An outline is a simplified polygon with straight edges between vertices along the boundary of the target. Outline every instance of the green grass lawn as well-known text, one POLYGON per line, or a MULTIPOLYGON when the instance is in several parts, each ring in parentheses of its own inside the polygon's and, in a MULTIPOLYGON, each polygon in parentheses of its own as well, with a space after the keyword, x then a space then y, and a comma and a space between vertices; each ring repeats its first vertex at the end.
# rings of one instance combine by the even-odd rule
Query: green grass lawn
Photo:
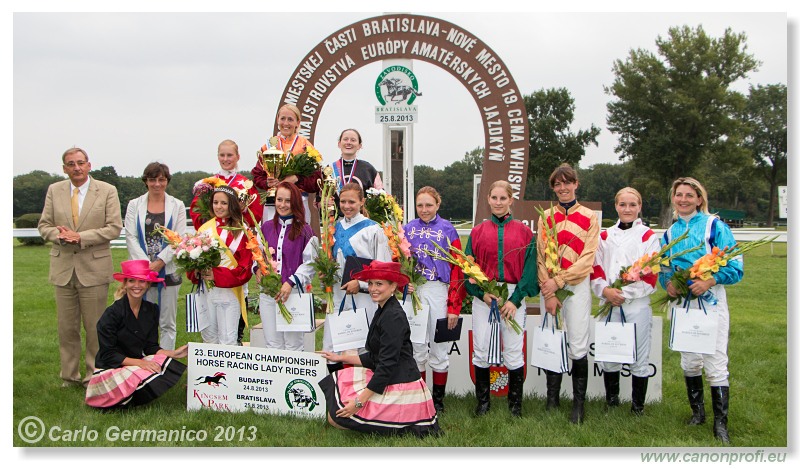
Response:
MULTIPOLYGON (((632 418, 626 404, 607 413, 604 401, 593 400, 588 403, 586 423, 578 427, 568 423, 569 402, 562 401, 561 411, 546 414, 542 397, 526 396, 522 419, 511 419, 504 399, 496 399, 488 416, 478 419, 472 418, 473 397, 446 396, 447 411, 439 417, 445 436, 425 439, 376 437, 335 430, 321 420, 308 420, 252 413, 186 412, 185 377, 174 389, 148 406, 120 412, 100 412, 83 404, 83 388, 61 388, 53 289, 48 279, 49 248, 13 245, 13 445, 31 446, 20 438, 17 428, 23 418, 36 415, 50 430, 57 425, 61 430, 53 432, 59 441, 42 440, 34 446, 147 446, 402 447, 407 446, 442 447, 718 447, 712 436, 710 419, 704 426, 688 427, 683 422, 690 415, 678 354, 667 349, 669 326, 665 320, 663 360, 663 401, 646 407, 645 417, 632 418), (165 443, 135 443, 107 440, 107 431, 126 430, 206 431, 208 437, 202 442, 165 443), (68 432, 67 436, 79 441, 66 441, 62 430, 84 429, 99 432, 95 442, 68 432), (232 438, 225 438, 225 429, 238 431, 232 438)), ((768 245, 746 255, 745 280, 727 291, 731 309, 730 357, 731 389, 729 428, 735 447, 786 447, 787 439, 787 271, 786 244, 775 244, 773 255, 768 245)), ((183 300, 179 300, 178 344, 201 340, 199 334, 186 334, 182 316, 183 300)), ((128 255, 124 249, 113 249, 116 266, 128 255)), ((706 411, 711 416, 711 399, 706 387, 706 411)), ((189 284, 183 283, 182 294, 189 292, 189 284)), ((251 313, 251 325, 261 320, 251 313)))

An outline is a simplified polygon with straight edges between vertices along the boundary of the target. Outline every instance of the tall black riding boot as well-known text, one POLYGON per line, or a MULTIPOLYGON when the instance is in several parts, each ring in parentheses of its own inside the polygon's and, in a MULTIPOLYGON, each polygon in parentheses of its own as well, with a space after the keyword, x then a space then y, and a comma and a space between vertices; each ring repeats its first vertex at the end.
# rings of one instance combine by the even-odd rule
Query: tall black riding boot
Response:
POLYGON ((556 409, 560 406, 560 394, 563 376, 562 373, 558 373, 546 370, 546 385, 547 391, 546 410, 548 411, 556 409))
POLYGON ((573 404, 572 412, 570 417, 570 421, 575 424, 583 422, 585 412, 584 408, 588 379, 588 358, 584 357, 580 359, 572 361, 573 404))
POLYGON ((729 386, 711 386, 713 413, 714 411, 714 424, 713 428, 714 436, 726 444, 730 444, 730 440, 727 428, 727 421, 729 402, 729 386))
POLYGON ((434 407, 437 413, 440 413, 444 411, 444 400, 448 375, 448 371, 441 372, 432 370, 432 382, 433 380, 432 397, 434 407))
POLYGON ((482 368, 473 365, 475 377, 475 389, 477 401, 477 405, 475 409, 475 416, 481 416, 487 413, 490 408, 490 377, 489 368, 482 368))
POLYGON ((619 394, 620 372, 611 372, 605 371, 603 373, 606 395, 606 402, 608 407, 615 407, 620 405, 619 394))
POLYGON ((648 381, 649 377, 642 377, 632 376, 632 399, 631 412, 638 416, 643 415, 644 411, 644 405, 647 391, 648 381))
POLYGON ((432 398, 434 407, 437 413, 440 413, 444 411, 444 407, 443 400, 445 395, 446 387, 445 385, 438 385, 434 384, 432 391, 432 398))
POLYGON ((508 403, 509 409, 512 416, 521 417, 522 415, 523 386, 525 378, 524 371, 524 366, 513 370, 509 370, 509 380, 508 403))
POLYGON ((703 384, 702 375, 691 377, 685 377, 688 398, 690 406, 692 410, 692 416, 687 423, 689 425, 702 425, 705 421, 704 399, 703 390, 703 384))

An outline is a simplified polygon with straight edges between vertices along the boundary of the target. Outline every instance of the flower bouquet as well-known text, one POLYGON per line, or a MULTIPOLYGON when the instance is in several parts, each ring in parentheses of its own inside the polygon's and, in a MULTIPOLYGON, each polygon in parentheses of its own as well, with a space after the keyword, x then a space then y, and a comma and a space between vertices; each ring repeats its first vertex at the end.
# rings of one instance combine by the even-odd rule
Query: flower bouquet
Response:
MULTIPOLYGON (((250 250, 254 260, 258 266, 258 272, 261 277, 259 283, 262 292, 274 298, 280 291, 282 284, 281 276, 277 272, 277 264, 272 258, 274 252, 272 248, 264 241, 265 252, 268 253, 268 258, 265 260, 257 238, 252 234, 250 230, 245 230, 247 237, 246 248, 250 250)), ((283 302, 276 301, 280 312, 288 324, 292 322, 293 317, 283 302)))
POLYGON ((193 196, 197 198, 197 202, 193 209, 194 212, 199 214, 204 220, 209 220, 214 217, 213 213, 212 204, 213 193, 215 188, 225 185, 227 185, 225 181, 215 176, 211 176, 198 181, 194 184, 192 192, 193 196))
MULTIPOLYGON (((200 275, 202 271, 207 270, 220 265, 224 248, 220 246, 218 240, 203 232, 192 235, 186 235, 182 237, 175 232, 158 224, 153 231, 163 236, 175 251, 175 261, 180 271, 185 272, 195 271, 200 275)), ((202 281, 202 278, 199 282, 201 289, 205 285, 209 290, 215 286, 213 280, 202 281)))
MULTIPOLYGON (((543 209, 537 206, 536 210, 542 222, 543 228, 539 234, 544 239, 545 245, 545 251, 544 253, 546 270, 549 278, 554 278, 562 269, 562 259, 564 250, 558 239, 558 232, 556 226, 555 213, 551 205, 549 218, 546 216, 543 209)), ((573 296, 573 292, 562 288, 555 291, 555 295, 561 305, 568 298, 573 296)), ((560 306, 556 310, 556 323, 561 325, 560 306)))
MULTIPOLYGON (((451 245, 448 246, 449 250, 444 248, 431 239, 431 243, 436 247, 436 250, 430 250, 424 249, 423 251, 434 259, 445 261, 461 269, 466 277, 470 279, 469 281, 477 285, 483 291, 498 298, 500 303, 492 306, 492 312, 490 312, 490 317, 501 306, 508 300, 509 293, 507 284, 503 282, 499 282, 495 280, 490 280, 475 261, 473 256, 468 256, 461 250, 451 245), (451 251, 456 252, 454 256, 451 251)), ((522 334, 522 328, 513 317, 506 319, 507 324, 518 334, 522 334)), ((497 313, 497 319, 499 319, 499 310, 497 313)))
MULTIPOLYGON (((665 308, 673 301, 683 302, 692 295, 688 287, 696 280, 708 280, 722 267, 732 260, 757 247, 774 241, 778 237, 762 238, 758 240, 749 242, 739 242, 734 245, 723 248, 713 247, 711 251, 695 261, 690 269, 676 270, 670 281, 678 294, 677 298, 672 298, 666 293, 652 304, 658 307, 665 308)), ((718 300, 712 292, 709 290, 700 297, 712 304, 717 304, 718 300)))
POLYGON ((416 290, 416 288, 424 284, 427 280, 417 267, 418 263, 417 259, 412 254, 410 249, 411 245, 407 239, 401 222, 402 216, 402 209, 398 207, 395 203, 391 210, 386 212, 386 220, 382 225, 384 232, 387 237, 392 254, 392 261, 400 263, 401 267, 401 272, 409 277, 409 284, 414 287, 411 296, 414 313, 422 309, 422 302, 416 290))
POLYGON ((339 272, 339 265, 333 253, 336 213, 336 208, 333 199, 336 189, 336 181, 332 177, 332 171, 330 167, 326 167, 323 171, 324 178, 318 182, 321 190, 320 215, 321 222, 320 243, 316 250, 316 255, 311 264, 318 276, 326 301, 326 314, 334 313, 333 287, 341 280, 339 272))
POLYGON ((403 219, 403 209, 398 205, 393 196, 382 190, 371 188, 366 191, 365 207, 369 215, 369 218, 381 225, 387 222, 392 218, 399 221, 403 219))
MULTIPOLYGON (((688 230, 683 234, 676 238, 655 253, 649 253, 636 260, 632 265, 621 268, 617 279, 608 287, 621 290, 625 286, 644 280, 655 282, 662 265, 668 266, 670 261, 676 258, 699 249, 702 247, 701 245, 690 248, 673 255, 667 255, 674 246, 688 237, 688 230)), ((596 317, 605 316, 610 313, 613 307, 611 303, 605 302, 593 316, 596 317)))
POLYGON ((290 155, 283 167, 280 174, 282 179, 291 175, 304 176, 308 176, 321 169, 322 158, 321 153, 308 143, 304 148, 304 151, 296 155, 290 155))

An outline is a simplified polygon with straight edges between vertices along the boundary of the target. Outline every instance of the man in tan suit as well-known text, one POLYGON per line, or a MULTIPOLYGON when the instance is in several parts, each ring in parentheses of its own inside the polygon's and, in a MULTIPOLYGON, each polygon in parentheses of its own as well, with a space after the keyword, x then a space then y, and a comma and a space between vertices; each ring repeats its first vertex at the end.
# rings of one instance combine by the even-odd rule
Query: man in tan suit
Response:
POLYGON ((119 199, 116 187, 89 177, 91 166, 87 153, 79 148, 70 148, 62 155, 63 171, 70 179, 50 185, 38 229, 43 239, 51 242, 49 281, 55 286, 61 366, 62 386, 80 385, 81 322, 86 333, 86 348, 85 353, 86 375, 83 381, 85 386, 93 373, 98 344, 96 325, 107 305, 108 285, 112 282, 113 264, 109 242, 120 235, 122 224, 119 199))

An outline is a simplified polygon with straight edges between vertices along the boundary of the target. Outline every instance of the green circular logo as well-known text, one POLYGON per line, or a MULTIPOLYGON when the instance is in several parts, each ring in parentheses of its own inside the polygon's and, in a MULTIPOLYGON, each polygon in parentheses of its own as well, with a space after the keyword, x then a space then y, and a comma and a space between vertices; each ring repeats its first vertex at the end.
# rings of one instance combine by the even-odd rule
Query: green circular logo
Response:
POLYGON ((375 93, 378 100, 382 105, 387 105, 387 100, 392 104, 404 102, 407 104, 412 104, 417 96, 422 96, 418 89, 418 82, 416 77, 412 71, 404 66, 395 65, 385 68, 379 75, 375 83, 375 93))
POLYGON ((311 411, 318 405, 316 393, 314 388, 308 381, 301 379, 295 379, 288 384, 285 390, 285 400, 290 409, 294 409, 311 411))

